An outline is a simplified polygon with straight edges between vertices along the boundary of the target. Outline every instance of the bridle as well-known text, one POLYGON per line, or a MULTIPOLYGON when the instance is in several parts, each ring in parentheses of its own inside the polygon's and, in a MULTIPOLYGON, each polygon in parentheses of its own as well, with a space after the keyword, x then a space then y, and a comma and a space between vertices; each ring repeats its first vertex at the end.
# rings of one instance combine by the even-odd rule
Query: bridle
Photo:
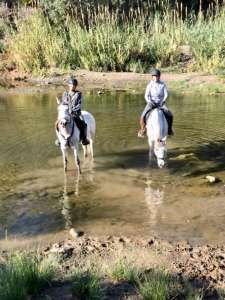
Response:
POLYGON ((58 131, 60 135, 66 142, 66 146, 70 146, 70 139, 73 135, 75 126, 75 122, 73 118, 71 116, 72 122, 72 126, 71 135, 70 133, 69 137, 66 138, 60 131, 58 127, 58 131))

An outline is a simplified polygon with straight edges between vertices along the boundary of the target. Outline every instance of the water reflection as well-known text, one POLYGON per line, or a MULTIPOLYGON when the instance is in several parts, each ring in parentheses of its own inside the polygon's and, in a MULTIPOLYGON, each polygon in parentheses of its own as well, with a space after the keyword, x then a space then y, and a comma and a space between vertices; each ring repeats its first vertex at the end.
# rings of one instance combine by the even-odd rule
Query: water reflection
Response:
POLYGON ((65 229, 70 231, 72 229, 76 230, 73 226, 73 224, 77 221, 73 219, 74 215, 74 214, 78 213, 79 216, 79 214, 76 210, 76 205, 78 210, 79 209, 78 205, 77 205, 82 196, 82 189, 80 194, 80 185, 82 180, 82 185, 86 185, 90 186, 94 184, 94 163, 91 158, 90 160, 86 159, 84 162, 82 167, 83 171, 83 172, 81 176, 79 172, 75 172, 75 174, 71 176, 71 173, 65 173, 64 171, 64 178, 63 193, 61 198, 60 199, 61 204, 62 208, 61 212, 63 217, 65 221, 65 229))
POLYGON ((71 192, 68 185, 68 174, 66 173, 64 173, 64 185, 63 194, 61 199, 62 209, 62 214, 65 221, 65 229, 71 230, 70 229, 72 228, 72 224, 71 211, 73 207, 72 202, 70 195, 74 195, 74 201, 79 195, 79 184, 80 178, 79 171, 74 179, 74 190, 75 191, 71 192))
POLYGON ((157 220, 158 212, 162 203, 164 199, 164 191, 163 189, 158 187, 156 188, 152 187, 153 181, 149 179, 146 182, 145 192, 144 193, 145 201, 147 205, 148 209, 150 213, 150 220, 151 224, 156 224, 157 220))

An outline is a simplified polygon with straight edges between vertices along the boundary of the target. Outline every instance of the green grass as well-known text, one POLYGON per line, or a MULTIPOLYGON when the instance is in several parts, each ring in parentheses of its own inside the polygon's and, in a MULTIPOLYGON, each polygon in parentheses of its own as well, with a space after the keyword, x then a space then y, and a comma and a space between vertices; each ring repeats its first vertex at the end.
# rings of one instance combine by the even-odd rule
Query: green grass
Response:
POLYGON ((75 272, 75 273, 72 277, 72 294, 82 300, 83 299, 89 300, 102 299, 102 295, 100 287, 100 282, 101 280, 97 275, 90 272, 75 272))
POLYGON ((40 257, 32 255, 28 253, 21 254, 16 254, 10 257, 8 261, 0 266, 0 300, 23 300, 32 295, 37 295, 40 290, 45 287, 49 285, 50 281, 52 280, 55 273, 55 264, 49 259, 45 259, 41 260, 40 257))
MULTIPOLYGON (((195 93, 201 95, 213 95, 224 94, 225 92, 225 86, 223 82, 223 81, 218 79, 213 82, 207 82, 207 80, 204 82, 200 82, 196 81, 196 83, 193 79, 190 83, 189 80, 177 80, 169 81, 168 84, 168 88, 172 91, 176 92, 177 93, 185 93, 183 94, 189 93, 193 94, 195 93)), ((201 80, 204 81, 204 77, 202 77, 201 80)))
POLYGON ((170 299, 170 297, 174 295, 174 289, 173 282, 169 275, 163 272, 157 271, 152 271, 147 274, 144 275, 142 279, 138 282, 137 287, 137 289, 139 293, 144 300, 165 300, 170 299))
POLYGON ((121 260, 116 263, 116 264, 109 268, 108 274, 109 276, 112 280, 117 282, 125 280, 130 282, 131 283, 135 283, 138 279, 140 275, 140 272, 135 267, 131 266, 124 260, 121 260))
POLYGON ((143 300, 166 300, 173 299, 196 300, 203 300, 203 291, 199 292, 200 291, 194 289, 188 282, 181 283, 179 279, 175 276, 171 275, 164 271, 160 270, 151 270, 146 273, 142 275, 136 283, 136 287, 139 294, 143 300))
MULTIPOLYGON (((196 300, 200 300, 204 299, 204 290, 200 290, 195 288, 189 283, 161 270, 153 269, 143 271, 139 268, 134 267, 133 264, 121 259, 116 264, 108 266, 108 271, 103 271, 100 276, 96 268, 89 269, 90 265, 90 260, 86 267, 84 260, 84 265, 75 270, 72 274, 61 273, 61 282, 65 281, 67 285, 70 283, 73 296, 77 299, 94 300, 101 299, 105 299, 106 294, 105 292, 115 288, 118 282, 122 288, 123 283, 129 282, 132 293, 136 288, 136 293, 144 300, 165 300, 173 299, 196 300)), ((38 255, 24 252, 23 253, 15 254, 8 258, 7 261, 0 265, 0 300, 18 300, 33 299, 32 296, 39 296, 41 291, 42 299, 44 299, 44 288, 48 287, 59 269, 58 261, 55 259, 45 258, 41 259, 38 255)), ((218 291, 222 300, 224 296, 224 291, 218 291)), ((104 258, 101 263, 105 263, 104 258)))

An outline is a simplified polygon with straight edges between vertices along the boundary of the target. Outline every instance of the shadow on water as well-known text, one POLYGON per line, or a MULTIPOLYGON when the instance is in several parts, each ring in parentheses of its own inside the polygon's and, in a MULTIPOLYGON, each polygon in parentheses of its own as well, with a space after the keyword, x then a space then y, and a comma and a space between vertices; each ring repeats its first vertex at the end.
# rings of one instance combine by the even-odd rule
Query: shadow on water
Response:
POLYGON ((215 141, 193 147, 178 148, 172 149, 168 152, 168 167, 171 173, 184 173, 189 176, 197 176, 206 175, 213 172, 220 172, 225 170, 225 155, 224 157, 225 149, 225 140, 220 141, 215 141))
MULTIPOLYGON (((185 176, 197 176, 206 175, 213 172, 220 172, 225 170, 225 140, 220 141, 215 141, 200 145, 196 145, 195 147, 189 147, 168 149, 167 158, 167 167, 168 171, 172 174, 182 174, 185 176)), ((123 169, 144 169, 149 167, 148 150, 147 147, 143 149, 126 150, 124 151, 105 154, 104 157, 108 157, 113 156, 112 162, 108 162, 105 168, 112 169, 120 168, 123 169)), ((158 169, 155 158, 153 160, 153 164, 151 165, 151 169, 158 169)))
POLYGON ((148 166, 148 152, 147 148, 145 149, 139 149, 127 150, 118 152, 108 153, 104 155, 105 158, 109 158, 109 159, 113 157, 105 166, 105 168, 110 169, 115 169, 119 168, 124 169, 142 169, 148 166))

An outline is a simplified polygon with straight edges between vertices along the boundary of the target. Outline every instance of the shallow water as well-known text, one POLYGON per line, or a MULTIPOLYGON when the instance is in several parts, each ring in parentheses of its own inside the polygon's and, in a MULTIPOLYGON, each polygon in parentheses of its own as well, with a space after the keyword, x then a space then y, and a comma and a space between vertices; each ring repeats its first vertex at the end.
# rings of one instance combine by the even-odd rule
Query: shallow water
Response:
POLYGON ((70 154, 68 175, 64 177, 60 150, 55 145, 54 123, 56 116, 55 96, 61 94, 61 90, 48 94, 0 96, 0 126, 1 130, 0 143, 0 235, 2 239, 6 236, 20 238, 58 233, 71 227, 88 233, 100 235, 105 234, 149 236, 153 234, 172 240, 188 239, 192 242, 225 242, 225 188, 223 183, 225 179, 225 133, 224 122, 225 100, 221 97, 198 97, 172 95, 168 103, 175 116, 174 128, 176 135, 168 140, 168 154, 167 167, 163 170, 158 170, 154 164, 150 169, 148 162, 148 148, 146 140, 137 139, 138 117, 144 105, 143 94, 119 92, 107 93, 99 96, 93 91, 85 94, 85 108, 95 115, 97 126, 97 134, 94 146, 95 160, 93 165, 87 161, 82 163, 83 173, 79 180, 74 169, 73 158, 70 154), (210 173, 219 176, 222 182, 212 186, 205 183, 204 177, 210 173))

